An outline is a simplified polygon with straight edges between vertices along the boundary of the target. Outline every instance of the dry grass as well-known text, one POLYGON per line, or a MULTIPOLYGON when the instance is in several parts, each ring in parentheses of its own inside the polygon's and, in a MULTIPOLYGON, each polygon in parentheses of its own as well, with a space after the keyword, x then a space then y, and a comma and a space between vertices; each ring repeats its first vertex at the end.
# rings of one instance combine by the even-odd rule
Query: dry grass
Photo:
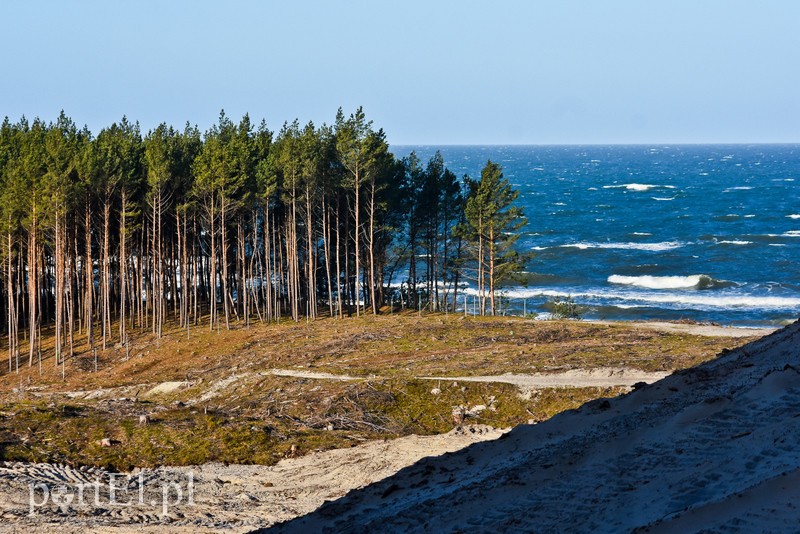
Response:
POLYGON ((42 366, 24 367, 0 377, 0 458, 9 460, 60 461, 125 469, 135 466, 200 463, 209 461, 273 463, 286 455, 355 444, 364 439, 446 431, 454 426, 453 408, 488 407, 467 421, 503 427, 545 418, 602 396, 615 396, 622 391, 614 388, 582 388, 537 391, 528 399, 508 384, 434 382, 417 380, 413 377, 542 372, 561 369, 627 366, 649 371, 685 368, 711 358, 725 348, 748 341, 657 332, 620 325, 600 325, 576 322, 540 322, 516 318, 465 318, 458 316, 392 315, 297 323, 256 324, 217 333, 200 326, 187 333, 174 327, 159 341, 149 334, 132 335, 128 353, 119 345, 98 352, 98 371, 94 373, 94 357, 80 338, 76 357, 67 361, 65 381, 54 364, 47 338, 42 366), (366 379, 348 382, 273 376, 270 368, 299 369, 362 376, 366 379), (188 381, 188 387, 149 398, 145 392, 165 381, 188 381), (102 390, 94 400, 68 392, 102 390), (138 426, 139 415, 150 415, 149 425, 138 426), (102 438, 113 439, 113 447, 101 447, 102 438))

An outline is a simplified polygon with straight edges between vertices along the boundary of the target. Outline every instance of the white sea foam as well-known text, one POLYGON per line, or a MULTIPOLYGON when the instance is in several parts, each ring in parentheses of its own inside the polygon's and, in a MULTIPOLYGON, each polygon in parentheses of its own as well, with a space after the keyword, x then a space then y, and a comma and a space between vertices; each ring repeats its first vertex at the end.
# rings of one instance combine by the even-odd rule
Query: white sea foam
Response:
POLYGON ((642 184, 637 183, 631 183, 627 184, 610 185, 603 186, 604 189, 619 188, 625 188, 632 191, 647 191, 651 189, 658 188, 674 189, 676 186, 668 185, 642 184))
POLYGON ((664 197, 651 197, 653 200, 658 201, 671 201, 675 199, 675 197, 670 198, 664 197))
POLYGON ((800 219, 800 214, 791 214, 786 216, 787 218, 796 219, 800 219))
POLYGON ((788 245, 781 243, 780 243, 770 243, 769 246, 778 247, 784 247, 788 245))
POLYGON ((634 232, 629 235, 644 236, 651 236, 652 234, 653 233, 645 232, 634 232))
POLYGON ((723 241, 718 241, 718 244, 741 245, 747 245, 752 244, 752 241, 742 240, 721 240, 723 241))
POLYGON ((751 190, 754 188, 750 186, 737 186, 735 187, 731 187, 724 190, 723 192, 740 191, 751 190))
POLYGON ((577 248, 582 250, 591 249, 609 249, 630 250, 653 251, 662 251, 671 250, 683 247, 686 244, 679 242, 641 243, 635 243, 631 242, 627 243, 612 242, 604 243, 581 242, 577 243, 561 245, 562 248, 577 248))
MULTIPOLYGON (((542 297, 546 298, 565 297, 572 297, 579 303, 595 303, 599 301, 604 305, 636 307, 655 305, 676 308, 687 308, 703 310, 726 308, 742 308, 747 310, 760 309, 800 310, 800 298, 745 295, 724 295, 706 292, 690 292, 672 293, 667 291, 655 293, 630 292, 597 290, 581 291, 548 290, 532 288, 515 288, 502 291, 505 297, 516 299, 542 297)), ((471 296, 477 294, 476 290, 469 288, 464 291, 471 296)))
POLYGON ((698 296, 695 294, 689 294, 685 295, 664 295, 642 296, 639 300, 652 303, 661 304, 671 304, 688 305, 702 307, 723 308, 732 307, 755 308, 779 308, 783 309, 800 307, 800 298, 776 297, 742 296, 698 296))
POLYGON ((698 287, 704 280, 711 281, 711 278, 705 275, 677 276, 631 276, 613 275, 608 277, 608 282, 613 284, 628 285, 650 289, 685 289, 698 287))
POLYGON ((793 230, 784 233, 779 236, 783 237, 800 237, 800 230, 793 230))

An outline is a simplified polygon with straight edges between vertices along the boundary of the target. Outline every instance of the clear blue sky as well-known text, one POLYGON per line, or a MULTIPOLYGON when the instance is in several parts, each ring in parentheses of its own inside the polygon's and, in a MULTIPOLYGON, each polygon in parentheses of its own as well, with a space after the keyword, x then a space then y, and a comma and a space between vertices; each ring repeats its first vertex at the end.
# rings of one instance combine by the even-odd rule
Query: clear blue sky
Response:
POLYGON ((0 113, 16 121, 22 114, 53 120, 60 109, 95 131, 126 115, 149 130, 162 120, 181 127, 187 120, 205 130, 223 108, 236 119, 247 111, 255 121, 264 117, 274 130, 285 120, 331 122, 339 105, 348 113, 360 104, 394 144, 497 144, 699 142, 800 142, 800 2, 789 0, 710 0, 392 1, 48 1, 28 0, 0 3, 0 113))

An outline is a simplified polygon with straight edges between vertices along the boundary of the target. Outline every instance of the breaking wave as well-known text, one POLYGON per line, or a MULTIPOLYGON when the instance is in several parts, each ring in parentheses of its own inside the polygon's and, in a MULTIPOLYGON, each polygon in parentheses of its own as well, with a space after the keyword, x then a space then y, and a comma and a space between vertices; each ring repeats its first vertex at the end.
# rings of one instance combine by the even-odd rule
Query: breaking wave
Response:
POLYGON ((719 244, 740 245, 748 245, 753 243, 752 241, 742 240, 722 240, 717 242, 719 244))
MULTIPOLYGON (((503 294, 509 299, 571 297, 580 304, 592 306, 601 305, 620 307, 640 307, 655 306, 674 309, 716 310, 730 308, 744 309, 751 311, 755 309, 770 310, 800 310, 800 298, 750 295, 728 295, 705 292, 655 293, 607 291, 603 290, 575 291, 516 288, 504 290, 503 294)), ((465 290, 466 294, 478 294, 472 288, 465 290)))
POLYGON ((605 189, 620 188, 624 188, 631 191, 647 191, 651 189, 658 188, 674 189, 676 186, 668 185, 642 184, 638 183, 629 183, 631 184, 608 185, 602 187, 605 189))
POLYGON ((649 289, 709 289, 727 287, 734 285, 734 283, 715 279, 707 275, 699 274, 701 275, 681 276, 631 276, 613 275, 608 277, 608 282, 613 284, 626 285, 649 289))
POLYGON ((669 242, 649 243, 639 243, 629 242, 625 243, 619 242, 600 243, 594 242, 583 242, 561 245, 559 246, 563 248, 577 248, 582 250, 593 249, 610 249, 629 250, 652 251, 664 251, 671 250, 683 247, 685 243, 674 241, 669 242))

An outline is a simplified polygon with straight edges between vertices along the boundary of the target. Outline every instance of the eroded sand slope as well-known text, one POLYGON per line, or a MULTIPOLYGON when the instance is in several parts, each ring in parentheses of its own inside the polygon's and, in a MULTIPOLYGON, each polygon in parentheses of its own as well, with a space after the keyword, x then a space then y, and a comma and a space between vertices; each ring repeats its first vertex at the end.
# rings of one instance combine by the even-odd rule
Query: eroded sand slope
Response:
POLYGON ((460 451, 437 458, 427 458, 376 484, 357 490, 307 516, 281 525, 284 532, 341 531, 562 531, 694 531, 704 529, 727 531, 795 531, 800 523, 800 384, 800 322, 693 369, 679 372, 625 396, 607 401, 599 400, 535 426, 520 426, 496 441, 478 443, 460 451))

